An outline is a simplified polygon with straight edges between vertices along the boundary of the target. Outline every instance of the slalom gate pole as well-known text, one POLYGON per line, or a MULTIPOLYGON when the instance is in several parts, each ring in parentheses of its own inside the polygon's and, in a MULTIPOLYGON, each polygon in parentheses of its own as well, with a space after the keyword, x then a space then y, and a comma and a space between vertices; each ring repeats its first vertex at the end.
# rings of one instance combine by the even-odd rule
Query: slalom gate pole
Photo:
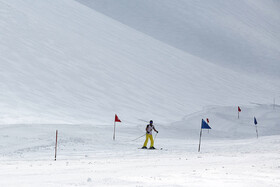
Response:
POLYGON ((202 129, 201 127, 200 136, 199 143, 198 152, 200 152, 201 141, 202 133, 202 129))
POLYGON ((257 139, 258 137, 258 130, 256 125, 256 129, 257 139))
POLYGON ((238 112, 238 120, 239 118, 239 110, 238 112))
POLYGON ((113 140, 115 140, 115 132, 116 122, 114 122, 114 129, 113 140))
POLYGON ((275 98, 274 96, 273 103, 273 110, 275 110, 275 98))
POLYGON ((145 134, 133 140, 130 141, 133 141, 137 140, 146 135, 146 132, 145 134))
POLYGON ((56 130, 56 137, 55 150, 55 159, 54 159, 56 162, 57 152, 57 148, 58 134, 58 130, 56 130))

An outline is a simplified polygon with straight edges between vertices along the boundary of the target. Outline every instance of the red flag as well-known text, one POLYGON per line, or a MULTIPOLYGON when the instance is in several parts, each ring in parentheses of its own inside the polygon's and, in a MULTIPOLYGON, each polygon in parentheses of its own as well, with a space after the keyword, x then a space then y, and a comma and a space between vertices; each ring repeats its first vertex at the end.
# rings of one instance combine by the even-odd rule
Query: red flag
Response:
POLYGON ((121 122, 121 121, 115 113, 115 122, 121 122))
POLYGON ((206 117, 207 123, 209 123, 209 119, 207 118, 206 117))
POLYGON ((241 109, 238 105, 238 112, 241 112, 241 109))

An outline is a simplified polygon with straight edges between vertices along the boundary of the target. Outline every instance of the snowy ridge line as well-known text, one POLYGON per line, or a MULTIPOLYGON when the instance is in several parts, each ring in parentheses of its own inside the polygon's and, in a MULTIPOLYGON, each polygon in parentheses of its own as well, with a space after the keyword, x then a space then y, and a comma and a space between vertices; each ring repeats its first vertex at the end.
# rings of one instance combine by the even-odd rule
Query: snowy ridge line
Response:
POLYGON ((274 97, 275 105, 279 106, 280 84, 279 74, 280 44, 279 29, 280 1, 270 0, 212 1, 150 0, 62 0, 56 1, 34 0, 0 0, 0 125, 0 157, 0 186, 18 187, 119 186, 178 186, 207 187, 244 186, 249 187, 280 186, 279 169, 280 142, 279 107, 273 108, 270 104, 250 106, 250 102, 271 103, 274 97), (154 147, 165 151, 143 151, 137 149, 144 144, 145 136, 135 141, 130 141, 145 133, 147 122, 152 119, 159 132, 155 138, 154 147), (198 153, 199 134, 201 126, 201 118, 210 120, 211 131, 203 131, 201 152, 198 153), (113 116, 117 113, 123 122, 116 125, 116 138, 113 142, 113 116), (257 118, 259 138, 256 137, 253 115, 257 118), (58 130, 57 160, 55 161, 56 130, 58 130), (237 105, 241 106, 242 112, 237 120, 237 105))
MULTIPOLYGON (((159 123, 171 123, 180 119, 186 114, 201 110, 205 106, 211 105, 232 106, 237 103, 246 104, 251 101, 268 103, 271 97, 279 92, 280 82, 276 79, 272 79, 257 74, 253 76, 246 74, 242 71, 232 70, 219 64, 214 64, 198 55, 194 56, 144 34, 114 20, 75 1, 62 0, 57 2, 37 1, 30 4, 25 2, 5 1, 12 9, 2 6, 3 11, 0 15, 4 21, 0 23, 0 29, 3 38, 0 43, 0 48, 4 51, 1 59, 0 67, 3 71, 0 76, 1 84, 0 107, 3 115, 0 119, 0 123, 8 124, 21 123, 68 123, 111 124, 111 119, 107 118, 116 112, 127 115, 130 122, 140 117, 147 120, 152 118, 159 123)), ((218 37, 214 41, 220 41, 218 37)))
POLYGON ((278 30, 280 30, 278 22, 279 14, 278 8, 280 3, 272 0, 264 2, 260 1, 229 2, 223 2, 216 0, 204 3, 175 0, 171 2, 165 1, 159 1, 137 0, 132 3, 128 0, 124 0, 120 3, 113 0, 96 1, 84 0, 76 0, 86 6, 87 6, 137 30, 155 38, 163 42, 213 63, 221 65, 228 68, 253 74, 257 73, 266 76, 274 76, 279 78, 277 71, 280 67, 276 60, 279 59, 279 48, 280 40, 278 30))

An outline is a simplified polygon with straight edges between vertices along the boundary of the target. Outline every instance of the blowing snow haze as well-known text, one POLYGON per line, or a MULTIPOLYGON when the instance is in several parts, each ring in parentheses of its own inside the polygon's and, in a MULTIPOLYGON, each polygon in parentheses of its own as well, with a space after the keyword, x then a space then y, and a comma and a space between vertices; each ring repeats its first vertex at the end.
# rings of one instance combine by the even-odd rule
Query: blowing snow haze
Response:
POLYGON ((212 105, 233 106, 254 103, 270 103, 274 97, 280 94, 280 10, 280 2, 273 0, 207 1, 159 0, 80 0, 38 1, 0 0, 0 93, 1 123, 79 123, 110 124, 115 113, 130 121, 141 119, 153 119, 160 122, 170 122, 178 120, 184 116, 212 105))

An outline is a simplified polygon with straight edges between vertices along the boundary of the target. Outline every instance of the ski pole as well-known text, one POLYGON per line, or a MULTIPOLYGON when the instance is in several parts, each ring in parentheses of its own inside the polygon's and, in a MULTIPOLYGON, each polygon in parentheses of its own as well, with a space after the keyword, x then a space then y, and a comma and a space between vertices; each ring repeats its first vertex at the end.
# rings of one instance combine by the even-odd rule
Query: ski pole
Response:
POLYGON ((130 141, 134 141, 141 138, 142 137, 146 135, 146 132, 145 134, 133 140, 130 141))
POLYGON ((156 138, 158 133, 156 133, 154 140, 154 142, 156 138))

